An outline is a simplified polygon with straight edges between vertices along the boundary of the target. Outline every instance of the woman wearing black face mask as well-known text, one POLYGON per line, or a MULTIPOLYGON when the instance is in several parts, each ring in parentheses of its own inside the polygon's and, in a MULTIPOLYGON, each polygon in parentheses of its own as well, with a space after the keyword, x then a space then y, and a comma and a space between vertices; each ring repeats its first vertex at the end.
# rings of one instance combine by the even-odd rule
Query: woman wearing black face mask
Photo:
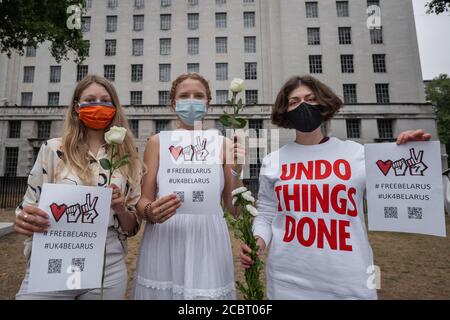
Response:
MULTIPOLYGON (((322 123, 332 118, 344 104, 326 85, 312 77, 292 77, 282 88, 277 98, 272 114, 272 122, 280 127, 296 129, 296 140, 265 157, 261 168, 258 207, 259 214, 255 219, 253 228, 260 250, 270 247, 267 263, 267 295, 269 299, 377 299, 377 294, 370 278, 374 270, 372 253, 365 226, 363 207, 363 195, 365 191, 364 147, 357 143, 324 136, 320 127, 322 123)), ((429 140, 432 136, 420 130, 400 133, 397 143, 429 140)), ((241 247, 241 264, 247 269, 253 262, 248 255, 251 251, 247 245, 241 247)))

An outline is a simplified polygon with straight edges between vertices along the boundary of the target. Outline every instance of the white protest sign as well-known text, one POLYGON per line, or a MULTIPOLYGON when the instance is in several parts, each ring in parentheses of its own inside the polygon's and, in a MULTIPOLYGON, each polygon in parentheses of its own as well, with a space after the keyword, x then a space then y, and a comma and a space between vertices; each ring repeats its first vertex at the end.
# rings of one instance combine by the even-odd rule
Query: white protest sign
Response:
POLYGON ((29 287, 29 292, 42 292, 97 288, 101 288, 105 245, 111 207, 112 188, 93 187, 59 184, 45 184, 43 186, 38 207, 49 214, 51 226, 46 233, 35 233, 33 237, 30 270, 29 287))
POLYGON ((160 158, 158 180, 158 197, 174 193, 181 199, 182 203, 181 207, 177 210, 177 214, 208 214, 221 210, 220 203, 221 196, 220 191, 220 170, 222 170, 221 152, 222 148, 222 138, 216 130, 202 131, 196 131, 177 130, 173 131, 166 131, 160 132, 160 158))
POLYGON ((445 225, 440 144, 435 142, 413 142, 399 146, 394 143, 372 144, 365 144, 365 154, 367 185, 368 217, 370 230, 402 232, 432 235, 446 237, 445 225))

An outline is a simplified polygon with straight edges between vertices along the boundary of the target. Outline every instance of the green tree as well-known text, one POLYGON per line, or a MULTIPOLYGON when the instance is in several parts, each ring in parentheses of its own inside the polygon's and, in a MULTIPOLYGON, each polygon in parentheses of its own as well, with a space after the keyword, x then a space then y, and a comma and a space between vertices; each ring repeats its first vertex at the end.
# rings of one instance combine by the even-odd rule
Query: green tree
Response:
POLYGON ((427 12, 428 14, 432 13, 439 14, 448 11, 450 11, 450 0, 433 0, 431 1, 426 3, 427 12))
MULTIPOLYGON (((437 117, 438 131, 440 139, 446 146, 448 153, 450 150, 450 80, 449 76, 445 74, 441 74, 426 85, 426 99, 432 103, 436 112, 437 117)), ((450 164, 450 158, 449 160, 449 166, 450 164)))
POLYGON ((13 52, 17 52, 22 56, 24 53, 24 48, 30 46, 35 48, 41 43, 45 41, 49 41, 51 55, 55 58, 58 63, 62 60, 68 60, 70 51, 75 54, 75 62, 79 63, 83 61, 85 57, 85 49, 87 49, 87 45, 83 40, 83 36, 79 26, 68 25, 68 20, 76 21, 70 18, 75 11, 66 12, 71 5, 77 5, 82 9, 84 4, 84 0, 0 0, 0 52, 5 53, 10 57, 13 52))

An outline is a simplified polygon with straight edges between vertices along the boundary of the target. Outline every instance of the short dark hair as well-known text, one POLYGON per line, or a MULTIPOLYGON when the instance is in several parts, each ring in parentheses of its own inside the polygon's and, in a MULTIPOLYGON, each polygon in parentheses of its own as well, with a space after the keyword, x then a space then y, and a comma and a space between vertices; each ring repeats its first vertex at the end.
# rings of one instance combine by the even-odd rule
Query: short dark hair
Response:
POLYGON ((286 117, 286 115, 288 108, 288 98, 292 91, 303 85, 308 87, 314 94, 319 104, 323 106, 325 110, 323 114, 325 122, 329 120, 343 107, 343 101, 326 85, 317 79, 308 75, 304 76, 294 76, 287 81, 280 90, 276 99, 272 112, 271 118, 273 124, 283 128, 291 129, 292 127, 286 117))

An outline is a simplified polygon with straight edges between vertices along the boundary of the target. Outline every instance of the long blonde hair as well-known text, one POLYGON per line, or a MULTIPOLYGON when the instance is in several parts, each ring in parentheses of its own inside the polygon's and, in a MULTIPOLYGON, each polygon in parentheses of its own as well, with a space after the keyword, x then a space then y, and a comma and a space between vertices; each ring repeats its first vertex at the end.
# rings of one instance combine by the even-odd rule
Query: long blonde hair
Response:
POLYGON ((116 126, 127 128, 127 133, 123 143, 117 146, 117 157, 121 157, 128 153, 130 157, 129 163, 119 169, 123 175, 133 183, 138 182, 140 178, 140 173, 143 168, 137 149, 134 142, 134 137, 129 127, 123 108, 120 103, 117 93, 114 87, 108 80, 103 77, 95 75, 88 75, 79 82, 74 91, 65 119, 65 127, 62 142, 63 159, 66 166, 76 174, 83 183, 92 184, 96 185, 97 181, 93 179, 93 173, 90 167, 89 152, 89 147, 87 141, 87 128, 80 120, 76 108, 83 92, 91 85, 95 83, 104 87, 110 96, 113 104, 116 108, 116 113, 108 128, 105 131, 109 130, 109 127, 116 126))

